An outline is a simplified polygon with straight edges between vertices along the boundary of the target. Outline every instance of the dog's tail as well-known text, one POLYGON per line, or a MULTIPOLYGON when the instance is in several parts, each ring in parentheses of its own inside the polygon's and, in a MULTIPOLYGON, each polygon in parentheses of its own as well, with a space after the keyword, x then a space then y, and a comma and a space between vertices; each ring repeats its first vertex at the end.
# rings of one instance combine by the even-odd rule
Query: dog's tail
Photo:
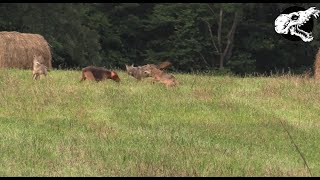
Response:
POLYGON ((86 79, 84 70, 82 70, 82 74, 81 78, 79 82, 81 82, 85 80, 86 79))
POLYGON ((158 65, 157 66, 158 69, 162 70, 166 69, 172 65, 173 64, 169 61, 167 60, 163 62, 158 65))

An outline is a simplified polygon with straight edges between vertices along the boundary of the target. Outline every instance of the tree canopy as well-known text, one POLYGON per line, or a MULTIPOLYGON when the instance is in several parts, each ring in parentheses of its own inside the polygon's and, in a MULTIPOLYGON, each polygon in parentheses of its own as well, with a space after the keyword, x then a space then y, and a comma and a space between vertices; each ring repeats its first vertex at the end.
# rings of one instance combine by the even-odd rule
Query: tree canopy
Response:
POLYGON ((265 4, 259 3, 130 3, 5 3, 0 3, 0 31, 13 31, 42 34, 49 43, 52 51, 53 63, 53 68, 81 68, 88 65, 104 66, 110 68, 124 68, 126 64, 142 65, 148 63, 158 63, 168 59, 173 63, 173 70, 184 72, 203 71, 226 69, 237 74, 243 74, 255 72, 264 73, 283 69, 301 73, 313 67, 314 58, 320 42, 320 27, 318 20, 314 21, 313 35, 315 39, 310 43, 299 41, 295 42, 285 39, 274 31, 274 20, 286 8, 294 5, 307 8, 313 6, 320 10, 320 4, 310 3, 271 3, 265 4))

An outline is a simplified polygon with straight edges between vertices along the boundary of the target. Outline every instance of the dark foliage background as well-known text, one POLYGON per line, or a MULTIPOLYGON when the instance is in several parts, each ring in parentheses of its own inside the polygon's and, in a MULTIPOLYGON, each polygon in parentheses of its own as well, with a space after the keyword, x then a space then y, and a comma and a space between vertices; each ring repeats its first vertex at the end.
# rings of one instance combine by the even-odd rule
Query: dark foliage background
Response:
POLYGON ((274 20, 285 8, 295 5, 307 8, 314 6, 320 10, 320 4, 314 3, 270 3, 266 4, 260 3, 167 3, 58 3, 21 3, 17 4, 11 3, 0 3, 0 31, 16 31, 30 33, 37 33, 43 35, 50 45, 53 53, 53 68, 81 68, 88 65, 104 66, 110 68, 117 68, 124 69, 126 64, 141 65, 147 63, 158 63, 169 58, 174 65, 170 70, 184 72, 228 71, 238 74, 249 74, 254 72, 265 73, 290 70, 296 73, 302 73, 312 68, 316 52, 319 46, 320 34, 320 27, 318 20, 314 20, 314 27, 313 32, 314 40, 310 43, 288 41, 274 31, 274 20))

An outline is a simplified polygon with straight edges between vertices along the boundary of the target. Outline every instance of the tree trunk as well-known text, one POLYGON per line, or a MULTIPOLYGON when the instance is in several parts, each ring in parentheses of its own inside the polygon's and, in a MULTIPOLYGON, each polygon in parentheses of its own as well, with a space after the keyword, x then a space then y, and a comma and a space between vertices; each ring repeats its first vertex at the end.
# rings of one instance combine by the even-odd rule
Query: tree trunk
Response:
MULTIPOLYGON (((214 47, 216 51, 214 52, 218 55, 220 55, 221 54, 218 48, 215 43, 213 35, 211 30, 211 26, 209 22, 205 21, 207 23, 209 32, 210 34, 211 39, 213 47, 214 47)), ((210 60, 211 64, 211 67, 214 67, 215 61, 214 57, 211 62, 210 60)))
MULTIPOLYGON (((219 63, 219 67, 221 70, 224 66, 224 62, 230 58, 232 54, 233 44, 235 32, 238 23, 239 17, 238 12, 235 12, 234 20, 231 28, 228 34, 227 39, 227 44, 224 50, 222 48, 222 44, 221 40, 222 34, 222 28, 223 14, 223 10, 224 9, 220 8, 219 18, 218 25, 218 33, 217 31, 218 44, 216 45, 214 41, 213 35, 211 30, 211 26, 209 22, 205 21, 207 23, 211 39, 213 46, 215 49, 216 54, 220 56, 219 63)), ((209 4, 208 6, 212 13, 214 13, 209 4)), ((214 59, 213 59, 211 64, 213 65, 214 63, 214 59)))
POLYGON ((221 70, 224 66, 223 65, 225 60, 227 60, 227 57, 230 58, 232 52, 234 37, 235 32, 238 22, 238 14, 236 11, 235 14, 233 24, 228 34, 228 37, 227 44, 223 52, 220 56, 220 60, 219 67, 221 70))
POLYGON ((218 49, 220 53, 221 51, 221 31, 222 27, 223 13, 223 9, 220 9, 220 16, 218 24, 218 49))

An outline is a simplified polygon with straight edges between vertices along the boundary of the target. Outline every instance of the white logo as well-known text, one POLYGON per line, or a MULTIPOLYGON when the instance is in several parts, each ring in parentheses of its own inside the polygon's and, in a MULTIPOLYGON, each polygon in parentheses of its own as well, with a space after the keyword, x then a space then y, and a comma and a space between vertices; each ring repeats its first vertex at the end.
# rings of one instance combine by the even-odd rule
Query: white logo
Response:
POLYGON ((314 7, 310 7, 309 9, 302 11, 293 12, 288 14, 281 14, 276 18, 275 23, 275 31, 279 34, 288 34, 300 37, 304 42, 309 42, 313 40, 312 31, 308 32, 304 31, 305 30, 300 29, 304 24, 308 22, 310 18, 314 17, 317 18, 319 17, 320 11, 318 10, 314 7))

